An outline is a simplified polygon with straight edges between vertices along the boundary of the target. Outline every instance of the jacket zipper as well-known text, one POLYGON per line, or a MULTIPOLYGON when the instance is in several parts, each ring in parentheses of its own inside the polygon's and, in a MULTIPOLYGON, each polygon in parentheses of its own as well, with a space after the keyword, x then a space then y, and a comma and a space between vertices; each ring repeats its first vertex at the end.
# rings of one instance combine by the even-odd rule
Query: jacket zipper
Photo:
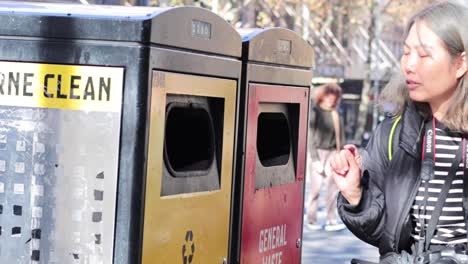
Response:
MULTIPOLYGON (((401 230, 408 217, 409 219, 409 213, 411 206, 414 202, 417 192, 421 183, 421 178, 420 171, 418 174, 416 183, 413 188, 410 198, 405 206, 405 208, 402 212, 405 217, 403 218, 400 217, 397 226, 395 237, 395 246, 394 251, 398 253, 399 244, 401 235, 401 230)), ((424 127, 425 119, 423 119, 420 125, 420 126, 416 142, 418 142, 415 144, 421 144, 421 133, 424 127)))

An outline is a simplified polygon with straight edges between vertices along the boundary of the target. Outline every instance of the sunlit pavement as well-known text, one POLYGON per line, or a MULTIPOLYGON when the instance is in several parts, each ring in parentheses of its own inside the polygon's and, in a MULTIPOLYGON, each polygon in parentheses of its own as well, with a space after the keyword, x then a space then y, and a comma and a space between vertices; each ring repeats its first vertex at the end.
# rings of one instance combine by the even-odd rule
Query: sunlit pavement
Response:
MULTIPOLYGON (((347 229, 339 231, 311 230, 308 226, 306 216, 304 213, 303 243, 302 254, 302 264, 350 264, 351 259, 355 258, 378 263, 378 249, 361 241, 357 238, 347 229)), ((324 201, 322 197, 325 197, 323 190, 319 198, 319 210, 317 214, 319 224, 325 223, 325 217, 324 201)))
POLYGON ((339 231, 330 232, 322 230, 316 231, 309 230, 305 225, 303 233, 302 264, 350 264, 351 258, 358 258, 364 260, 378 262, 378 249, 365 243, 356 238, 350 231, 346 229, 339 231))

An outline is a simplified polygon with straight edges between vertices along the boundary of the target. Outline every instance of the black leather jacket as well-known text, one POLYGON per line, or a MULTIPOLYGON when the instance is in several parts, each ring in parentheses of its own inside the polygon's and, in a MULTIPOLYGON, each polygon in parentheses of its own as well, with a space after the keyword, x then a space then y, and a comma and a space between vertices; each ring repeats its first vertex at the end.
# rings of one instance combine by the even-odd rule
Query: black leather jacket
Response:
POLYGON ((393 119, 384 120, 375 131, 365 150, 361 154, 363 158, 362 189, 362 197, 360 203, 356 206, 351 206, 340 194, 338 198, 338 211, 344 223, 357 237, 366 242, 379 248, 380 255, 383 256, 389 253, 405 250, 409 252, 413 241, 410 235, 413 229, 410 217, 410 209, 414 201, 420 183, 421 147, 421 142, 423 134, 423 120, 414 105, 410 104, 406 108, 401 121, 393 137, 399 142, 394 143, 393 158, 389 162, 388 153, 388 144, 389 134, 394 121, 393 119))

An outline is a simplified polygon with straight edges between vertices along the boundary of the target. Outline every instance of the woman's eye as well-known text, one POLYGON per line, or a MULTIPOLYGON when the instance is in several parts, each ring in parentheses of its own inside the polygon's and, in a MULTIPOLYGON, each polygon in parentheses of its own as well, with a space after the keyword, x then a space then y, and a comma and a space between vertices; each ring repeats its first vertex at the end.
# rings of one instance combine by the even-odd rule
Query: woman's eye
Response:
POLYGON ((423 50, 419 50, 418 52, 418 56, 422 58, 426 57, 430 57, 431 55, 429 51, 423 50))

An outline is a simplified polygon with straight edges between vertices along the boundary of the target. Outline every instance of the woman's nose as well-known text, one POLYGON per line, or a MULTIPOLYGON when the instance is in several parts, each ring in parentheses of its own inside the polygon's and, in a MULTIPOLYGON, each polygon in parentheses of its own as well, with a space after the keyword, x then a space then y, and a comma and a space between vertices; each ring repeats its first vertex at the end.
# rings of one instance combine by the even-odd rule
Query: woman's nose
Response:
POLYGON ((418 62, 418 58, 414 54, 410 54, 406 56, 402 60, 403 67, 402 67, 406 73, 413 73, 415 70, 418 62))

